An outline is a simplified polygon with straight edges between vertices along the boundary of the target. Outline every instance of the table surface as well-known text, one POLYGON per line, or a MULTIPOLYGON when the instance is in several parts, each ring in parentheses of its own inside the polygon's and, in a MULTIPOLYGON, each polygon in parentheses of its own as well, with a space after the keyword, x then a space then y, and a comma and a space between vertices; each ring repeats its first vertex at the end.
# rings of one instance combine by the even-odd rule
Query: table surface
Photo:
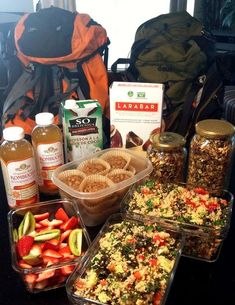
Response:
MULTIPOLYGON (((209 263, 182 257, 181 258, 167 299, 165 305, 235 305, 235 212, 233 211, 230 230, 228 236, 225 240, 219 257, 217 261, 213 263, 209 263)), ((2 177, 0 173, 0 198, 1 200, 0 207, 0 276, 1 289, 0 290, 0 305, 70 305, 67 297, 66 292, 64 287, 46 292, 35 294, 31 294, 27 292, 18 274, 12 269, 11 264, 10 252, 8 236, 8 230, 7 217, 8 209, 2 177)), ((235 172, 231 178, 229 190, 234 193, 235 185, 235 172)), ((94 237, 98 228, 94 228, 88 232, 94 237)))

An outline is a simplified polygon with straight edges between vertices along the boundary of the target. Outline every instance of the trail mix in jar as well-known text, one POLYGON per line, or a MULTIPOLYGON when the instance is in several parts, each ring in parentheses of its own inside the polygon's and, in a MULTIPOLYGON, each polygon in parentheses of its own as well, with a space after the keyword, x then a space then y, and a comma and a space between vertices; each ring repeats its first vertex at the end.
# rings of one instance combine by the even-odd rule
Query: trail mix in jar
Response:
POLYGON ((148 156, 153 166, 153 170, 150 176, 162 183, 173 182, 183 182, 185 160, 186 158, 186 151, 184 147, 185 142, 184 138, 180 135, 175 133, 169 132, 164 132, 164 133, 152 135, 151 139, 152 143, 152 147, 148 152, 148 156))
POLYGON ((78 296, 107 304, 118 305, 144 305, 148 304, 156 305, 160 304, 164 294, 179 251, 180 243, 179 239, 174 237, 156 225, 144 225, 125 220, 120 223, 113 224, 110 229, 99 241, 99 250, 92 259, 89 267, 81 277, 77 279, 74 286, 75 292, 78 296))
POLYGON ((229 123, 225 121, 215 120, 205 120, 200 122, 196 126, 196 134, 191 141, 190 150, 188 171, 187 184, 191 186, 198 186, 206 188, 212 193, 219 195, 223 189, 227 187, 229 176, 230 163, 233 149, 233 141, 232 136, 234 132, 234 127, 229 123))

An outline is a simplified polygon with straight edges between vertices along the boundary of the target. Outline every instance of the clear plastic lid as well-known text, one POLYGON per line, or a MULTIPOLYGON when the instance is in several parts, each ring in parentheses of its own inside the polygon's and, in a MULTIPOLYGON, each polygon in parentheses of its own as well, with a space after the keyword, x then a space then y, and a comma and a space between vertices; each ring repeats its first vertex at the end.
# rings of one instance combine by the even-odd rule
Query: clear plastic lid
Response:
POLYGON ((37 114, 35 117, 36 124, 41 126, 45 126, 50 125, 54 123, 54 115, 51 113, 47 112, 44 112, 37 114))
POLYGON ((14 126, 13 127, 9 127, 4 129, 3 132, 3 136, 4 140, 10 141, 14 141, 21 140, 24 138, 25 132, 24 134, 24 129, 22 127, 14 126))

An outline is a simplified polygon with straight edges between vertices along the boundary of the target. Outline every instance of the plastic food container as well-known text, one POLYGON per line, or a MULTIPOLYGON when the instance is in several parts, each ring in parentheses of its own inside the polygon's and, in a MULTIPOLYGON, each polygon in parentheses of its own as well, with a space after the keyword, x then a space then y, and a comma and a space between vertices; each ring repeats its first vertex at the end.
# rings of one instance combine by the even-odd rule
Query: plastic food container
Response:
POLYGON ((137 218, 166 223, 173 226, 180 226, 185 233, 185 242, 182 255, 209 262, 216 261, 219 255, 222 244, 228 233, 230 225, 233 202, 233 195, 229 192, 225 190, 222 192, 221 197, 210 196, 211 200, 207 198, 208 192, 201 188, 190 189, 186 192, 186 188, 185 184, 167 184, 163 185, 157 183, 153 180, 147 180, 141 184, 137 184, 131 187, 129 191, 123 199, 121 206, 121 210, 128 215, 137 217, 137 218))
POLYGON ((126 304, 153 304, 164 305, 175 273, 183 246, 184 236, 181 231, 175 229, 173 230, 157 224, 145 223, 136 219, 127 217, 122 214, 113 214, 106 222, 79 265, 71 275, 66 284, 66 288, 68 297, 72 304, 126 304))
POLYGON ((131 185, 138 181, 140 181, 150 174, 152 170, 152 165, 149 159, 140 156, 126 149, 112 148, 97 152, 91 156, 70 162, 56 169, 52 177, 53 183, 59 187, 61 198, 69 198, 76 202, 80 213, 86 226, 95 226, 104 223, 110 215, 120 211, 120 203, 123 197, 126 193, 131 185), (111 180, 110 173, 114 171, 121 171, 132 173, 132 175, 127 177, 125 180, 116 183, 111 180), (85 188, 84 184, 90 185, 91 181, 101 184, 105 182, 104 181, 108 183, 108 187, 92 192, 85 192, 84 189, 85 188), (117 168, 112 164, 113 160, 122 156, 125 162, 117 162, 117 168), (90 167, 94 165, 97 170, 102 169, 101 173, 95 174, 92 170, 88 171, 90 167), (76 175, 76 182, 64 180, 64 176, 69 175, 72 180, 76 175), (89 166, 86 165, 88 161, 89 166))
POLYGON ((25 285, 27 290, 31 293, 35 293, 60 287, 64 285, 68 277, 81 259, 90 244, 90 239, 79 213, 74 203, 68 200, 62 200, 58 199, 40 203, 12 210, 8 213, 9 235, 10 240, 12 264, 13 269, 18 272, 25 285))

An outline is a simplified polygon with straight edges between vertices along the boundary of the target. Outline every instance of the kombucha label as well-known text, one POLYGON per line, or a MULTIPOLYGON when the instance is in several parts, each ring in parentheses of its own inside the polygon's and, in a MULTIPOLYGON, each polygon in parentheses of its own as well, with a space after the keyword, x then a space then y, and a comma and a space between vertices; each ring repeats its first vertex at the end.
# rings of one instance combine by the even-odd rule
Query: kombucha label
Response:
POLYGON ((38 181, 40 186, 44 186, 48 188, 49 189, 53 190, 57 189, 57 188, 51 180, 53 172, 60 166, 64 163, 63 151, 63 147, 61 142, 55 142, 57 143, 43 144, 39 144, 37 147, 37 154, 38 176, 38 181))
POLYGON ((11 161, 6 164, 2 161, 2 168, 4 179, 8 203, 11 208, 13 208, 16 206, 31 204, 35 203, 39 201, 38 188, 36 181, 36 170, 35 163, 33 158, 29 158, 24 160, 11 162, 11 161))

